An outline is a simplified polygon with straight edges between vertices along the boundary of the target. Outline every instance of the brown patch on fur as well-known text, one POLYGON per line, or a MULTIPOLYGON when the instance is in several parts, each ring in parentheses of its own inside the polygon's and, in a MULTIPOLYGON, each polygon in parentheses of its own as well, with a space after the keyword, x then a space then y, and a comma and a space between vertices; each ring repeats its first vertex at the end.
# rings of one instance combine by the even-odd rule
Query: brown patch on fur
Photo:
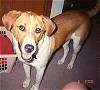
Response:
POLYGON ((87 14, 83 14, 82 12, 76 11, 70 11, 66 12, 51 19, 56 23, 57 27, 57 31, 54 35, 55 39, 55 49, 59 48, 60 46, 64 44, 65 41, 69 40, 72 34, 74 33, 78 36, 79 36, 82 42, 85 40, 87 35, 89 31, 89 18, 87 14), (85 24, 83 23, 86 23, 82 28, 81 25, 85 24))
POLYGON ((36 14, 32 12, 20 12, 19 10, 19 13, 16 11, 10 11, 8 14, 4 15, 3 20, 5 26, 8 25, 8 27, 11 27, 12 24, 13 27, 12 32, 20 44, 21 45, 25 37, 26 36, 30 35, 35 41, 37 43, 41 40, 44 34, 44 33, 48 36, 50 37, 54 36, 55 42, 55 49, 59 48, 60 46, 64 44, 64 42, 70 39, 72 34, 75 33, 75 35, 79 36, 81 40, 81 44, 85 40, 89 31, 89 18, 87 14, 77 11, 69 11, 57 16, 53 18, 52 17, 53 23, 50 19, 43 16, 39 16, 36 14), (43 35, 40 34, 42 33, 36 33, 35 30, 37 28, 42 28, 40 29, 44 32, 43 35), (21 25, 25 26, 25 31, 21 31, 18 29, 18 25, 19 26, 21 25), (7 21, 7 19, 9 16, 13 22, 10 22, 9 18, 7 21), (56 31, 55 28, 57 26, 57 30, 56 31), (20 13, 21 13, 20 17, 19 14, 20 13), (55 30, 55 32, 53 31, 55 30), (56 23, 56 26, 55 25, 56 23))

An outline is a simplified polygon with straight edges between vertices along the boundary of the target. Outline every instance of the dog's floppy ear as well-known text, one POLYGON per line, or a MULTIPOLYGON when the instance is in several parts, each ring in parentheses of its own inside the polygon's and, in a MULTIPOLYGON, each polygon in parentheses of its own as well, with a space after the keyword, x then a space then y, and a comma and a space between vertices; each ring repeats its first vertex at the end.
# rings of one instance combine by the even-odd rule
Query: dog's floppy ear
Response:
POLYGON ((45 16, 41 15, 44 25, 46 32, 47 37, 48 36, 51 36, 54 31, 56 27, 56 26, 52 20, 45 16))
POLYGON ((10 30, 13 23, 21 14, 21 12, 20 11, 12 10, 14 11, 10 11, 6 14, 4 14, 4 16, 2 18, 3 23, 7 30, 10 30))

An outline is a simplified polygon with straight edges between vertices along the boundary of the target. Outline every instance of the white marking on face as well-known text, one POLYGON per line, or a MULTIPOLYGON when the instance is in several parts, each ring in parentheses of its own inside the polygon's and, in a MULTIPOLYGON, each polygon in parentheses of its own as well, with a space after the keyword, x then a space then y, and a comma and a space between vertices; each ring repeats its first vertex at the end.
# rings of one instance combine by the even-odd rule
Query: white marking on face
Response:
POLYGON ((34 39, 32 35, 33 35, 32 32, 35 31, 32 29, 36 27, 33 25, 33 20, 34 20, 34 22, 36 22, 36 20, 35 17, 32 16, 30 15, 29 17, 28 26, 26 25, 26 29, 27 31, 26 32, 27 34, 25 36, 23 40, 22 45, 21 45, 21 52, 22 52, 22 56, 24 59, 29 59, 32 58, 32 56, 36 51, 37 48, 36 48, 36 42, 35 42, 35 38, 34 39), (31 47, 28 46, 31 45, 31 47), (26 46, 28 47, 26 48, 26 46), (33 48, 30 48, 33 47, 33 48), (26 50, 26 49, 28 49, 26 50), (29 50, 28 50, 29 49, 29 50), (32 50, 31 50, 32 49, 32 50))
MULTIPOLYGON (((27 60, 27 57, 30 58, 32 55, 33 54, 36 52, 36 47, 37 49, 36 45, 35 40, 30 37, 31 36, 26 36, 23 41, 21 48, 22 54, 23 52, 24 58, 25 56, 27 60), (28 53, 27 51, 26 53, 25 46, 27 45, 32 45, 33 47, 33 51, 28 53), (27 56, 27 55, 28 55, 28 56, 27 56)), ((30 49, 30 48, 29 47, 29 49, 30 49)))

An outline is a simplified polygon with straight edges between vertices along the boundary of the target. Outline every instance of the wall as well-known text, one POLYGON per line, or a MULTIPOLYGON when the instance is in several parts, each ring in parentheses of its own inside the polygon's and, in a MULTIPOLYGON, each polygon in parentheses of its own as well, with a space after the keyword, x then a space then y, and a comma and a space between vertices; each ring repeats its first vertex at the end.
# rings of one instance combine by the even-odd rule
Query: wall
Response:
POLYGON ((51 18, 57 15, 62 13, 63 6, 64 2, 64 0, 53 0, 52 2, 51 15, 50 16, 51 18))

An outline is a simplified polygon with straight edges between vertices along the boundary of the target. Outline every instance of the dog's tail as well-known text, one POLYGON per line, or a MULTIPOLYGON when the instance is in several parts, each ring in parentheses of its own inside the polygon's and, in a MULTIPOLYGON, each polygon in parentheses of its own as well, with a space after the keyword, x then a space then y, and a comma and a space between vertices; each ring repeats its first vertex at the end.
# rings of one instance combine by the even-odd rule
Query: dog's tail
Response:
POLYGON ((91 17, 97 14, 100 10, 100 0, 97 0, 97 2, 94 8, 89 11, 87 11, 87 14, 91 17))

